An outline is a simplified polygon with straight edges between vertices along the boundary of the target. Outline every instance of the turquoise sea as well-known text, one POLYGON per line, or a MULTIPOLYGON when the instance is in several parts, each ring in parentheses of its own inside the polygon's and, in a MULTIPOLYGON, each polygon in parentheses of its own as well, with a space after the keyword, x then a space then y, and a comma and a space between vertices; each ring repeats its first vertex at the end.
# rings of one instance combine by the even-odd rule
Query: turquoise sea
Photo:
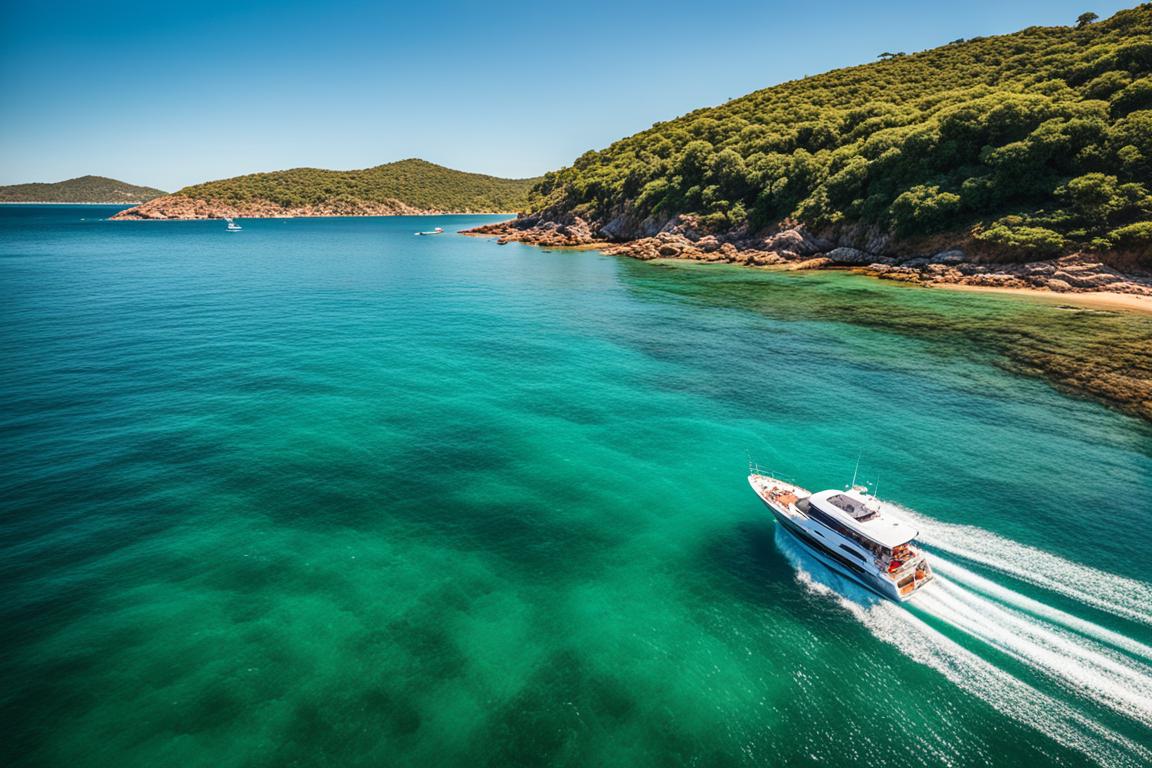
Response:
MULTIPOLYGON (((492 217, 259 220, 230 235, 220 222, 105 222, 113 208, 0 206, 0 699, 7 766, 833 766, 1150 765, 1152 755, 1152 427, 1005 367, 1003 340, 1068 311, 1015 297, 924 290, 841 273, 773 273, 707 265, 644 263, 582 251, 547 251, 453 234, 492 217), (855 468, 918 525, 941 578, 907 607, 880 601, 829 574, 780 532, 744 482, 749 457, 812 489, 845 485, 855 468), (439 224, 452 234, 412 237, 439 224)), ((1127 323, 1152 338, 1151 319, 1082 312, 1078 324, 1127 323)))

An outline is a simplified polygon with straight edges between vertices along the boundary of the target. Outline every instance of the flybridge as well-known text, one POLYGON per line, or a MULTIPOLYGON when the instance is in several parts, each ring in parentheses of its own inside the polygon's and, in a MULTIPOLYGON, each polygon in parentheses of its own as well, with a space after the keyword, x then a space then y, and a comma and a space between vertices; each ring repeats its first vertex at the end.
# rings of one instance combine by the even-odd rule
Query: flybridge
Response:
POLYGON ((838 493, 827 497, 827 501, 847 513, 853 518, 858 521, 863 521, 871 519, 878 516, 879 512, 878 508, 874 508, 865 501, 865 503, 861 503, 843 493, 838 493))
POLYGON ((877 506, 856 491, 846 491, 826 490, 812 495, 807 501, 819 511, 829 516, 870 540, 888 549, 910 542, 918 535, 918 530, 904 522, 882 517, 877 506))

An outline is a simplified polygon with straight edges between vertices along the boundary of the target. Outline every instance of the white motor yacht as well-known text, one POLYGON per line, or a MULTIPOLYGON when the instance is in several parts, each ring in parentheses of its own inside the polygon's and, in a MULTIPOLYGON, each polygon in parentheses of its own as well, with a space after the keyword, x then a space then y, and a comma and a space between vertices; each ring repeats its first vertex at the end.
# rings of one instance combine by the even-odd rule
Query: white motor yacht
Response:
POLYGON ((748 478, 750 485, 781 525, 825 565, 885 597, 898 601, 905 601, 934 578, 924 554, 912 544, 919 532, 907 523, 881 514, 879 501, 863 486, 853 486, 848 490, 826 490, 814 493, 795 485, 762 473, 754 466, 748 478))

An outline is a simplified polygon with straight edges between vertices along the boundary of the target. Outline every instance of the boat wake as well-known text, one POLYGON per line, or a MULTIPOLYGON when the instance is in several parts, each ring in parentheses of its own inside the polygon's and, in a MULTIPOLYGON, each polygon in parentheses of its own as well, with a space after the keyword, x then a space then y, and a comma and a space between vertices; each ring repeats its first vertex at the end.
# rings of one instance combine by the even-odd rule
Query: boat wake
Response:
POLYGON ((898 505, 883 503, 883 515, 910 522, 922 532, 918 540, 930 548, 997 571, 1092 607, 1137 622, 1152 624, 1152 585, 1069 561, 1036 548, 1020 544, 973 526, 938 522, 898 505))
MULTIPOLYGON (((1152 765, 1152 751, 1106 724, 1103 719, 1121 719, 1152 728, 1152 647, 1021 594, 936 554, 931 561, 938 578, 903 606, 878 597, 824 567, 782 529, 777 528, 776 542, 795 568, 798 581, 810 591, 835 600, 877 636, 917 662, 937 670, 958 687, 988 702, 997 710, 1104 765, 1152 765)), ((924 540, 943 550, 949 532, 940 533, 937 523, 899 511, 919 525, 924 540)), ((980 532, 1002 550, 1027 551, 1043 557, 1051 567, 1059 558, 980 532)), ((1097 602, 1084 601, 1100 609, 1102 603, 1139 613, 1136 601, 1111 593, 1097 602)), ((1086 573, 1073 571, 1073 576, 1054 581, 1055 591, 1068 596, 1086 573)), ((967 560, 995 559, 972 546, 963 557, 967 560)), ((1067 563, 1084 571, 1093 570, 1067 563)))

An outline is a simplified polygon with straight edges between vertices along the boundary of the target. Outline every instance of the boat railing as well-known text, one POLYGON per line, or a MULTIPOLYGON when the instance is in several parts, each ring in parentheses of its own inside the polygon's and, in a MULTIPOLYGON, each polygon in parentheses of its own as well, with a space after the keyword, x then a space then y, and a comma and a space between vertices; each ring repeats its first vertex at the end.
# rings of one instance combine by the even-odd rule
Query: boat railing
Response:
POLYGON ((777 474, 769 468, 763 467, 749 458, 748 469, 750 475, 769 477, 773 479, 782 481, 794 486, 798 485, 793 478, 783 475, 777 474))

